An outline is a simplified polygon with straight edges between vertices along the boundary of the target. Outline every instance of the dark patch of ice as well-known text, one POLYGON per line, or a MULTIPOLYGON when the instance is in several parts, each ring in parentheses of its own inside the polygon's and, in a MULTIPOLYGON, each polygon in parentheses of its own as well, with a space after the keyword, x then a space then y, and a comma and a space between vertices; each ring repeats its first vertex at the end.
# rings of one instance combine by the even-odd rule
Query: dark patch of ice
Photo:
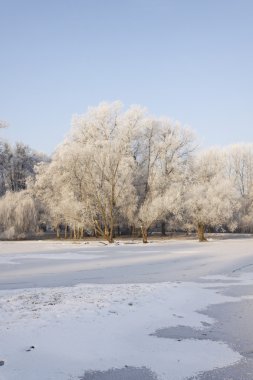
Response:
POLYGON ((156 330, 153 334, 149 334, 160 338, 167 338, 174 339, 178 341, 180 341, 186 339, 190 339, 203 340, 210 339, 210 335, 208 338, 207 336, 209 335, 206 330, 199 330, 192 328, 188 326, 179 325, 179 326, 164 328, 156 330))
POLYGON ((144 367, 136 367, 128 366, 126 365, 125 367, 117 369, 118 368, 112 368, 106 371, 86 371, 83 376, 79 377, 80 380, 158 380, 157 376, 151 371, 148 368, 144 367))

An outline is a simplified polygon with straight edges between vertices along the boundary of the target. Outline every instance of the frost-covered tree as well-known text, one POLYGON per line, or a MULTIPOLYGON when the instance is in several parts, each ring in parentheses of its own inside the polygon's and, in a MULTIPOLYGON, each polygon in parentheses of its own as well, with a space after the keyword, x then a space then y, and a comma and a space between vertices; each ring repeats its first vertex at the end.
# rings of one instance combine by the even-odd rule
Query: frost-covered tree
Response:
MULTIPOLYGON (((48 167, 43 180, 51 182, 45 186, 51 195, 47 197, 51 214, 55 214, 59 220, 65 220, 69 224, 71 220, 77 219, 75 224, 79 224, 91 226, 107 240, 112 243, 115 223, 124 215, 130 215, 135 204, 135 190, 132 183, 134 169, 136 164, 131 150, 132 137, 136 128, 142 117, 143 111, 138 107, 134 107, 123 113, 121 105, 118 101, 111 104, 103 103, 97 107, 89 109, 87 114, 73 117, 73 126, 70 134, 59 148, 53 157, 52 162, 48 167), (73 209, 80 210, 70 217, 69 204, 74 204, 73 209)), ((37 179, 37 185, 41 180, 41 172, 37 179)))
POLYGON ((62 155, 57 154, 53 156, 51 163, 42 163, 37 166, 36 169, 37 174, 35 183, 33 185, 33 191, 36 196, 44 206, 44 217, 43 222, 46 224, 51 224, 55 229, 57 233, 57 237, 60 237, 60 226, 65 225, 65 237, 67 237, 68 227, 72 229, 75 238, 79 228, 81 229, 90 227, 90 223, 87 223, 87 213, 83 203, 78 200, 80 193, 75 194, 74 191, 75 186, 69 179, 69 173, 62 164, 70 164, 71 160, 69 155, 67 162, 62 155), (61 160, 62 157, 63 163, 61 160))
POLYGON ((13 147, 7 142, 0 141, 0 195, 2 195, 7 191, 18 191, 26 189, 27 185, 27 181, 29 177, 34 177, 35 173, 34 168, 39 162, 47 160, 47 157, 43 154, 34 151, 29 147, 21 143, 18 143, 13 147))
POLYGON ((4 195, 9 188, 11 172, 12 168, 11 167, 11 163, 13 155, 11 146, 6 142, 0 141, 0 196, 4 195))
MULTIPOLYGON (((35 231, 39 217, 39 212, 38 205, 36 200, 30 191, 26 190, 30 179, 35 175, 34 168, 38 162, 47 160, 46 156, 40 153, 35 152, 26 145, 18 143, 13 147, 6 141, 0 140, 0 233, 2 237, 13 238, 24 236, 30 232, 35 231)), ((7 128, 7 123, 0 121, 0 128, 7 128)))
POLYGON ((238 210, 237 217, 238 228, 243 231, 251 232, 253 227, 253 215, 252 211, 253 207, 253 144, 238 144, 227 147, 226 151, 227 157, 227 167, 228 175, 233 184, 233 185, 237 192, 240 204, 240 209, 238 210))
POLYGON ((169 213, 178 213, 181 190, 187 164, 194 149, 194 137, 192 132, 188 129, 183 127, 178 123, 174 123, 167 119, 157 119, 150 117, 146 117, 140 128, 136 137, 134 156, 137 163, 134 183, 138 194, 135 215, 135 223, 140 226, 143 238, 143 243, 147 242, 148 229, 157 221, 163 219, 169 213))
POLYGON ((28 146, 21 143, 17 143, 13 150, 13 154, 11 162, 11 169, 9 177, 9 187, 11 191, 18 191, 22 190, 26 188, 26 181, 29 176, 34 176, 34 166, 39 162, 45 159, 45 156, 34 151, 29 148, 28 146))
POLYGON ((37 226, 38 218, 38 214, 35 200, 31 195, 29 191, 25 190, 18 192, 7 192, 4 196, 0 198, 0 237, 9 239, 25 237, 27 234, 35 232, 37 226))
POLYGON ((58 230, 59 225, 63 222, 63 215, 60 208, 59 204, 59 200, 61 197, 59 192, 60 192, 64 183, 59 183, 59 175, 58 168, 51 164, 52 163, 42 162, 37 165, 35 169, 36 173, 36 181, 32 185, 32 190, 35 195, 43 205, 44 213, 43 224, 50 224, 58 230))
POLYGON ((79 180, 81 175, 84 180, 84 199, 89 200, 90 210, 95 228, 111 243, 113 240, 113 232, 115 224, 124 214, 130 214, 135 204, 135 190, 133 186, 133 175, 136 164, 131 150, 134 134, 138 126, 142 122, 143 112, 139 107, 133 107, 123 113, 122 106, 118 101, 111 104, 102 103, 97 107, 89 110, 87 114, 74 119, 73 123, 74 127, 71 136, 71 145, 75 152, 79 151, 79 158, 81 166, 81 173, 79 172, 79 180))
POLYGON ((184 200, 183 209, 184 207, 183 219, 186 227, 193 226, 197 231, 199 241, 206 241, 205 232, 207 226, 218 227, 224 224, 229 225, 231 229, 235 229, 234 215, 238 209, 237 195, 230 179, 226 177, 225 168, 226 170, 226 158, 221 150, 217 149, 211 149, 198 155, 191 168, 191 174, 188 182, 185 186, 184 200))

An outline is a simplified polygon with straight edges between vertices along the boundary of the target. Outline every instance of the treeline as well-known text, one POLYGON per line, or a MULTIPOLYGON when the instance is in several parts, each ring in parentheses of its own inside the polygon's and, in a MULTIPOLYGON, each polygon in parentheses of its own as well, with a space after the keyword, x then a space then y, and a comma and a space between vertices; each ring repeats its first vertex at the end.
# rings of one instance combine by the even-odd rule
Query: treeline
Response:
POLYGON ((134 106, 124 111, 119 101, 110 104, 102 103, 97 107, 89 109, 87 113, 73 118, 71 131, 64 141, 58 148, 49 161, 33 152, 33 159, 31 153, 17 153, 17 146, 12 149, 14 158, 6 161, 8 154, 4 153, 1 162, 1 188, 0 211, 0 231, 3 237, 18 237, 34 230, 43 224, 52 226, 57 230, 61 226, 65 226, 65 236, 82 237, 86 229, 113 242, 115 229, 127 227, 132 231, 141 231, 143 242, 147 242, 148 232, 159 221, 169 229, 182 229, 186 231, 197 231, 199 240, 204 241, 206 229, 212 227, 218 229, 224 228, 231 231, 252 232, 253 204, 253 144, 239 144, 223 148, 215 148, 202 151, 198 149, 196 139, 192 131, 169 119, 152 117, 145 110, 138 106, 134 106), (5 162, 11 162, 10 169, 5 162))

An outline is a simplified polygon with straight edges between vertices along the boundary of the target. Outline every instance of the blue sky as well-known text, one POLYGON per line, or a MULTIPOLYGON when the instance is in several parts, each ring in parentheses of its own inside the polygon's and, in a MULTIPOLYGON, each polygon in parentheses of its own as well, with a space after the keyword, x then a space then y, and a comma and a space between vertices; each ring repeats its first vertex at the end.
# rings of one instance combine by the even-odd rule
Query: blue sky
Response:
POLYGON ((125 105, 140 104, 147 107, 152 114, 159 116, 168 116, 192 127, 198 135, 204 146, 229 144, 239 142, 253 142, 253 0, 247 0, 21 0, 0 0, 0 118, 10 123, 8 130, 0 131, 1 135, 11 141, 22 141, 36 149, 50 154, 69 130, 72 114, 85 112, 88 106, 104 101, 121 100, 125 105))

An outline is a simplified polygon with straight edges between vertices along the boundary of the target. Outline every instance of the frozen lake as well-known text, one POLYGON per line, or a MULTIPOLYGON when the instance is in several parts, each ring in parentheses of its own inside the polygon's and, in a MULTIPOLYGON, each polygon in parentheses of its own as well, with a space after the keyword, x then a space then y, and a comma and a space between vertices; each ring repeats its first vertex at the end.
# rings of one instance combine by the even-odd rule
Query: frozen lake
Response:
POLYGON ((123 244, 105 245, 101 242, 86 244, 76 244, 61 242, 0 242, 0 364, 0 379, 7 380, 75 380, 114 380, 143 380, 224 379, 245 380, 252 379, 253 336, 251 332, 251 323, 253 308, 253 238, 204 242, 171 240, 141 244, 123 244))
POLYGON ((105 245, 101 242, 86 244, 82 243, 48 242, 43 241, 39 242, 0 242, 0 289, 12 289, 32 287, 72 286, 81 283, 151 283, 171 281, 196 281, 202 276, 215 274, 232 274, 242 267, 253 264, 252 255, 253 239, 232 239, 223 241, 214 240, 206 244, 193 241, 179 241, 175 240, 156 242, 144 245, 142 243, 105 245))

